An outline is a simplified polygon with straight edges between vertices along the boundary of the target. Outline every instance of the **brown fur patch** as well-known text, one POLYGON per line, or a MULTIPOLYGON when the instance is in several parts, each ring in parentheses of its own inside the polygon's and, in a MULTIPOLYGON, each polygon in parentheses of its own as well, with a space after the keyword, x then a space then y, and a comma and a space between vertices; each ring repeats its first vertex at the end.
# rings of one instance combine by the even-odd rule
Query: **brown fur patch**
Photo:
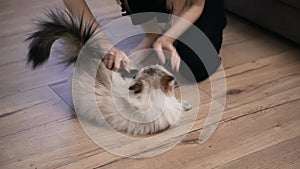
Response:
POLYGON ((170 84, 174 79, 173 77, 169 75, 166 75, 162 77, 160 81, 161 83, 161 88, 164 93, 168 95, 170 94, 172 90, 172 86, 170 84))
POLYGON ((133 85, 129 87, 129 90, 133 90, 135 95, 136 94, 137 94, 142 92, 143 88, 143 83, 141 81, 137 81, 137 82, 133 84, 133 85))

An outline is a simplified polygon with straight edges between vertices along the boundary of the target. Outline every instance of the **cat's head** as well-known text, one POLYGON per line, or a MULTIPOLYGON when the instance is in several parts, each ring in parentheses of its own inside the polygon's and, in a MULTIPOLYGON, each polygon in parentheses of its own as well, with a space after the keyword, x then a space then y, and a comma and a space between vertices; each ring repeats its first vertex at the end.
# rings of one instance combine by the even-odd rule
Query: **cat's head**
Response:
POLYGON ((131 98, 132 102, 133 103, 135 108, 140 109, 145 109, 150 106, 151 102, 150 94, 154 91, 155 91, 161 94, 161 97, 173 97, 174 95, 174 88, 175 80, 173 75, 162 66, 158 65, 152 65, 144 68, 139 71, 133 78, 133 80, 129 88, 131 94, 131 98))
POLYGON ((138 95, 144 93, 149 93, 153 90, 156 89, 160 89, 164 94, 169 96, 173 94, 174 84, 175 80, 173 75, 162 66, 158 65, 153 65, 146 67, 141 70, 133 77, 133 82, 131 86, 130 84, 129 90, 131 90, 134 94, 138 95))

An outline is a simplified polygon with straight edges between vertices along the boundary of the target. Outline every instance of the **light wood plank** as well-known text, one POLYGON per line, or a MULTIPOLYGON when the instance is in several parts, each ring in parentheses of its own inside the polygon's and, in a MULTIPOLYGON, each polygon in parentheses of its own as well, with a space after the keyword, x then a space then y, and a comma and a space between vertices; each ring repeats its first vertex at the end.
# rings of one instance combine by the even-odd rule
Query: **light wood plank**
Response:
POLYGON ((263 37, 253 39, 249 39, 249 40, 234 44, 235 45, 229 45, 222 47, 220 54, 223 60, 223 64, 224 68, 232 67, 234 66, 238 66, 242 64, 254 61, 258 59, 270 56, 287 51, 290 49, 295 48, 295 46, 290 44, 285 41, 282 42, 275 38, 270 36, 261 36, 263 37))
POLYGON ((45 86, 52 83, 56 83, 62 81, 64 81, 70 78, 70 75, 74 67, 70 67, 66 69, 63 65, 55 65, 53 66, 44 68, 34 71, 29 71, 15 75, 16 76, 9 76, 2 78, 1 77, 0 92, 0 97, 11 95, 28 90, 45 86))
POLYGON ((32 128, 16 134, 5 137, 0 139, 1 155, 1 159, 0 163, 2 168, 32 168, 32 166, 40 168, 55 168, 55 166, 59 166, 65 164, 67 164, 71 161, 75 161, 79 158, 85 157, 99 149, 86 135, 82 129, 77 119, 73 117, 59 120, 44 124, 38 127, 32 128))
POLYGON ((300 145, 299 147, 300 140, 300 136, 291 139, 280 143, 273 146, 254 153, 243 157, 220 167, 217 168, 220 169, 228 169, 239 168, 244 169, 248 168, 255 169, 267 169, 271 168, 282 169, 295 169, 299 168, 300 164, 300 145))
MULTIPOLYGON (((269 57, 260 59, 252 62, 226 69, 225 70, 227 86, 226 100, 227 98, 226 106, 230 108, 243 105, 249 103, 258 99, 263 99, 266 97, 271 96, 282 91, 299 86, 300 82, 300 60, 299 58, 300 54, 300 50, 293 50, 269 57)), ((211 95, 211 82, 208 80, 200 83, 199 87, 209 95, 211 95)), ((217 92, 215 98, 222 98, 224 93, 217 92)), ((220 87, 218 83, 219 83, 217 78, 214 82, 216 88, 220 87)))
POLYGON ((50 88, 46 87, 42 87, 40 88, 31 90, 11 96, 0 98, 0 138, 20 132, 57 120, 61 120, 67 118, 74 117, 74 112, 67 106, 63 102, 50 88))

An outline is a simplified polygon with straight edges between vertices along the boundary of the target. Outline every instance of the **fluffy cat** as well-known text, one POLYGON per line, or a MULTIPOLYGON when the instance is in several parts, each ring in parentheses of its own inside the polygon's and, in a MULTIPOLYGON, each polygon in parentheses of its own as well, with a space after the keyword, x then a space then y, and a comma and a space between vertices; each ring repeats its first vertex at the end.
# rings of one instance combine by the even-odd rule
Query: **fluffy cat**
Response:
MULTIPOLYGON (((164 130, 177 124, 182 116, 182 112, 191 109, 190 105, 186 103, 178 101, 174 95, 174 86, 175 80, 172 74, 163 67, 159 65, 151 65, 139 70, 137 74, 132 78, 122 78, 120 74, 107 69, 105 65, 101 63, 98 68, 95 83, 91 84, 92 75, 88 74, 83 75, 85 79, 78 83, 84 87, 90 86, 95 88, 95 94, 96 100, 102 115, 106 122, 115 130, 122 131, 135 135, 143 135, 156 133, 164 130), (118 82, 113 82, 114 78, 118 82)), ((72 16, 69 12, 56 10, 47 12, 48 20, 39 21, 37 24, 37 31, 33 33, 27 40, 31 41, 29 46, 28 61, 34 68, 46 62, 49 57, 52 44, 58 39, 63 39, 65 43, 64 47, 66 51, 63 57, 63 63, 70 64, 76 62, 79 54, 84 45, 88 45, 88 41, 92 39, 98 33, 92 22, 84 24, 82 16, 72 16)), ((86 113, 78 114, 90 120, 98 121, 95 112, 91 112, 88 105, 82 105, 86 113)), ((92 55, 91 58, 85 58, 92 60, 92 55)), ((102 55, 106 52, 102 51, 102 55)))

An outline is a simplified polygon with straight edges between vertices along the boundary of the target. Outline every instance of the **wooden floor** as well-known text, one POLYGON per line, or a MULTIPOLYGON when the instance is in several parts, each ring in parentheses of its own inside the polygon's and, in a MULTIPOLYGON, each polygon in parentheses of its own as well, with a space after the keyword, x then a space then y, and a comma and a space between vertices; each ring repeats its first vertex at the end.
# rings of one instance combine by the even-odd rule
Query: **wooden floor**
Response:
MULTIPOLYGON (((24 40, 29 32, 33 30, 32 17, 41 16, 44 8, 63 7, 62 1, 56 0, 25 0, 0 1, 0 96, 0 169, 37 168, 157 168, 191 168, 200 169, 205 168, 231 169, 276 168, 285 169, 300 168, 300 51, 298 47, 288 41, 228 13, 228 24, 224 33, 224 41, 221 53, 227 78, 227 99, 225 112, 216 131, 209 140, 202 144, 195 142, 199 135, 203 121, 201 114, 191 132, 173 149, 161 155, 152 158, 136 159, 120 157, 105 151, 92 142, 82 129, 74 113, 69 93, 68 80, 73 67, 66 69, 57 63, 55 59, 51 59, 45 66, 33 71, 26 66, 27 44, 24 40)), ((119 16, 118 7, 110 0, 89 1, 95 15, 100 16, 100 20, 119 16)), ((195 105, 201 107, 201 113, 205 114, 211 98, 210 93, 210 81, 206 80, 198 85, 201 90, 202 102, 195 105)), ((217 96, 212 99, 218 102, 221 96, 217 96)))

